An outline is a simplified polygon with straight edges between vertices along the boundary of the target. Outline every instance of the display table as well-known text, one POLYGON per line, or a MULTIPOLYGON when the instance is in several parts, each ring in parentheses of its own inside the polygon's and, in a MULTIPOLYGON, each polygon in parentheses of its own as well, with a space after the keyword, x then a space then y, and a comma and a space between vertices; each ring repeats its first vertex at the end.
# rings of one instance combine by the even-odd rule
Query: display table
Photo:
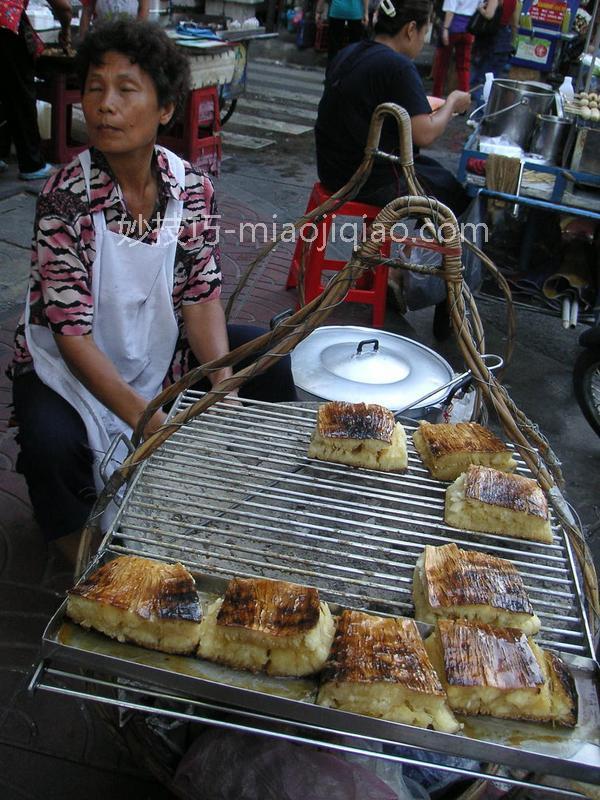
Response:
POLYGON ((552 212, 569 214, 600 220, 600 175, 575 171, 557 166, 544 164, 534 160, 524 162, 523 176, 518 196, 493 191, 485 187, 485 177, 468 172, 467 166, 470 159, 487 160, 487 154, 477 149, 479 133, 475 132, 468 140, 462 152, 457 174, 458 180, 465 184, 470 195, 474 196, 478 194, 488 197, 493 197, 520 205, 545 209, 552 212))
MULTIPOLYGON (((541 163, 534 160, 524 161, 522 175, 517 194, 511 194, 486 188, 486 176, 470 173, 467 168, 471 159, 487 161, 487 155, 478 149, 479 134, 476 130, 467 142, 461 156, 457 177, 465 185, 471 197, 479 196, 504 201, 514 206, 528 208, 531 215, 525 224, 523 239, 519 254, 519 270, 526 275, 529 269, 536 231, 539 226, 539 218, 535 224, 536 215, 547 213, 562 214, 600 221, 600 175, 576 171, 561 167, 541 163)), ((600 307, 600 281, 597 281, 596 296, 594 307, 600 307)))

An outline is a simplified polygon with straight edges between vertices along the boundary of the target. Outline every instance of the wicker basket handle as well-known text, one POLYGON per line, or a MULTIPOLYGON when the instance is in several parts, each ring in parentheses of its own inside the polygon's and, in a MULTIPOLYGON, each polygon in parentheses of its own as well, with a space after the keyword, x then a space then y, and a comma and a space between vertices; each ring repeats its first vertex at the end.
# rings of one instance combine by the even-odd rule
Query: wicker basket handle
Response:
MULTIPOLYGON (((414 162, 411 119, 407 111, 402 107, 393 103, 383 103, 376 108, 371 119, 365 150, 365 156, 373 154, 379 158, 392 159, 403 168, 409 168, 413 166, 414 162), (387 116, 394 118, 398 127, 399 150, 399 157, 379 150, 382 128, 387 116)), ((415 194, 421 194, 415 190, 415 194)))

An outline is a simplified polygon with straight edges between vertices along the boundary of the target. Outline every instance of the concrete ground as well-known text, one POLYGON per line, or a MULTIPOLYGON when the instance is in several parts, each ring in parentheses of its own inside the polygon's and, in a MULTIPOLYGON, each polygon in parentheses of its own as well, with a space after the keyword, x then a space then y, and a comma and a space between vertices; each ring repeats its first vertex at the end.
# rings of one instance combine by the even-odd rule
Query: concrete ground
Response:
MULTIPOLYGON (((43 693, 27 696, 26 684, 37 655, 42 629, 70 582, 68 569, 55 552, 47 552, 32 518, 24 481, 14 470, 16 451, 13 428, 8 428, 10 389, 3 370, 10 360, 13 329, 23 303, 29 268, 29 246, 37 188, 18 181, 14 166, 0 178, 0 671, 0 794, 6 800, 77 800, 81 797, 137 800, 169 797, 168 792, 134 761, 121 741, 86 704, 43 693)), ((571 386, 571 370, 578 351, 578 331, 564 331, 557 319, 519 310, 515 354, 504 381, 515 402, 541 427, 562 461, 567 484, 567 496, 579 512, 597 561, 600 550, 600 441, 590 430, 576 405, 571 386)), ((276 147, 260 153, 234 152, 228 153, 218 182, 223 228, 235 230, 240 221, 294 220, 301 214, 316 176, 311 136, 282 139, 276 147)), ((278 249, 270 258, 267 269, 236 312, 235 319, 267 324, 273 313, 294 304, 294 296, 283 289, 291 255, 289 246, 278 249)), ((410 336, 436 349, 458 369, 463 367, 454 341, 439 344, 432 338, 430 309, 401 316, 390 303, 385 328, 410 336)), ((232 290, 241 272, 258 250, 258 243, 238 242, 236 234, 225 234, 222 241, 226 294, 232 290)), ((489 352, 501 352, 506 338, 502 306, 482 301, 478 304, 485 324, 489 352)), ((448 162, 455 160, 467 130, 459 119, 433 153, 448 162)), ((344 306, 332 319, 368 325, 369 313, 359 307, 344 306)))

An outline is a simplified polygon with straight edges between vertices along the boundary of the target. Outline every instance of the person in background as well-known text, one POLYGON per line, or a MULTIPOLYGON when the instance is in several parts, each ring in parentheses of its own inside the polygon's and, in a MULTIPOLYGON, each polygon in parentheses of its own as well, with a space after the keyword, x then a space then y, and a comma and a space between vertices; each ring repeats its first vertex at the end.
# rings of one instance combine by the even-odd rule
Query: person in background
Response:
MULTIPOLYGON (((378 9, 373 40, 360 42, 344 49, 328 67, 323 95, 319 104, 315 129, 317 169, 320 182, 332 193, 346 184, 362 162, 372 115, 377 106, 386 102, 394 103, 404 108, 410 116, 416 174, 425 192, 450 207, 457 217, 466 209, 470 201, 464 189, 454 176, 438 162, 419 153, 419 148, 430 146, 445 130, 453 114, 468 110, 471 100, 467 92, 453 91, 440 109, 432 113, 420 76, 413 61, 422 50, 429 27, 431 15, 431 0, 383 0, 378 9)), ((357 196, 358 201, 381 207, 407 193, 406 184, 399 169, 391 162, 376 159, 369 177, 357 196)), ((397 123, 389 119, 384 122, 379 148, 388 153, 399 154, 397 123)), ((445 302, 435 309, 439 325, 434 325, 434 333, 445 331, 444 316, 446 309, 445 302)))
POLYGON ((120 14, 136 18, 140 20, 148 18, 149 10, 150 0, 82 0, 83 6, 80 22, 79 31, 79 40, 82 41, 89 29, 92 22, 97 22, 108 19, 120 14))
MULTIPOLYGON (((331 0, 329 7, 328 20, 328 64, 332 61, 336 55, 344 46, 346 39, 348 44, 356 43, 363 39, 369 24, 369 0, 331 0)), ((325 0, 318 0, 316 10, 316 22, 320 21, 324 14, 325 0)))
MULTIPOLYGON (((350 179, 362 161, 372 114, 377 106, 385 102, 395 103, 405 108, 410 116, 415 156, 415 169, 425 191, 447 205, 459 216, 469 203, 465 191, 452 174, 437 162, 419 153, 419 148, 431 145, 445 130, 453 114, 465 112, 470 104, 470 94, 460 91, 452 92, 443 106, 433 114, 421 80, 413 60, 421 51, 429 25, 431 6, 430 0, 384 0, 379 6, 373 41, 362 41, 343 50, 327 69, 324 93, 319 104, 315 131, 318 179, 331 192, 337 191, 350 179)), ((405 193, 406 186, 394 163, 376 160, 371 174, 357 197, 359 201, 382 206, 405 193)), ((397 128, 391 120, 385 120, 380 145, 384 151, 397 154, 399 146, 397 128)))
POLYGON ((510 58, 513 51, 513 42, 518 30, 518 9, 516 0, 487 0, 481 12, 491 20, 494 15, 499 4, 501 8, 500 26, 496 33, 489 37, 476 37, 473 48, 472 57, 471 85, 474 89, 472 95, 476 106, 480 106, 483 100, 483 88, 486 73, 493 73, 495 78, 507 77, 510 58))
POLYGON ((4 172, 8 169, 8 162, 10 155, 12 142, 10 130, 4 108, 0 102, 0 174, 4 172))
MULTIPOLYGON (((213 185, 207 176, 171 152, 156 145, 156 137, 182 110, 190 89, 189 62, 160 26, 150 22, 118 17, 92 29, 79 48, 77 67, 82 87, 82 106, 91 147, 49 179, 38 198, 34 227, 31 271, 24 313, 17 327, 12 369, 14 406, 20 449, 16 468, 25 475, 35 516, 47 541, 56 540, 62 553, 74 562, 82 529, 101 486, 98 465, 116 435, 131 435, 150 399, 195 366, 226 355, 229 350, 263 332, 251 326, 227 325, 220 299, 222 281, 218 240, 218 218, 213 185)), ((296 400, 289 356, 244 384, 239 396, 262 400, 296 400)), ((231 367, 223 367, 197 388, 207 389, 231 375, 231 367)), ((165 411, 157 410, 143 432, 151 435, 166 419, 165 411)))
MULTIPOLYGON (((41 141, 37 118, 35 82, 35 59, 44 49, 43 43, 33 29, 26 14, 27 0, 0 0, 0 98, 6 119, 7 129, 3 135, 3 144, 13 141, 16 149, 20 179, 25 180, 45 179, 51 174, 52 166, 46 162, 41 151, 41 141)), ((72 13, 70 0, 48 0, 48 4, 61 25, 58 44, 65 49, 69 44, 72 13)))
POLYGON ((457 81, 457 88, 464 92, 468 92, 470 84, 471 54, 474 39, 473 35, 467 32, 467 28, 470 18, 477 9, 480 0, 444 0, 442 8, 444 15, 441 36, 435 54, 433 70, 433 94, 438 97, 445 97, 445 86, 451 60, 454 55, 457 81))

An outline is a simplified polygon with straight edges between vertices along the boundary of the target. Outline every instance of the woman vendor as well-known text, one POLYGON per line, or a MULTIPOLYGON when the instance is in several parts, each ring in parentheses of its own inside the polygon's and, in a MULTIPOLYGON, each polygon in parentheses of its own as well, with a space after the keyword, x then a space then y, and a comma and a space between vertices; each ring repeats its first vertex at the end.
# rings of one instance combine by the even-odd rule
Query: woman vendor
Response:
MULTIPOLYGON (((191 368, 218 357, 260 333, 256 328, 227 327, 220 300, 221 282, 214 191, 209 178, 156 143, 157 134, 171 122, 187 98, 189 73, 186 59, 158 25, 122 18, 100 25, 84 40, 78 55, 83 107, 91 147, 50 179, 39 197, 35 222, 31 273, 25 311, 16 332, 13 396, 21 449, 17 466, 26 478, 35 516, 47 540, 58 540, 59 547, 71 559, 98 490, 97 465, 116 434, 130 434, 149 400, 191 368)), ((293 400, 295 396, 289 363, 286 359, 244 386, 243 396, 272 400, 293 400)), ((165 412, 158 410, 144 432, 150 434, 165 421, 165 412)), ((209 375, 213 385, 232 373, 226 367, 209 375)))
MULTIPOLYGON (((429 25, 431 10, 431 0, 383 0, 378 9, 374 40, 359 43, 344 49, 328 69, 324 93, 319 105, 315 131, 318 175, 322 184, 330 191, 336 191, 348 181, 362 162, 372 114, 377 106, 387 101, 403 106, 410 116, 413 142, 415 146, 415 170, 425 191, 447 205, 458 215, 465 209, 468 203, 466 192, 450 172, 432 159, 419 155, 418 148, 431 145, 444 131, 453 114, 465 112, 470 107, 470 96, 467 92, 453 91, 439 110, 433 114, 413 60, 422 49, 429 25)), ((407 192, 399 169, 392 162, 376 160, 372 172, 356 199, 380 207, 407 192)), ((389 153, 398 153, 399 144, 396 123, 391 120, 385 120, 379 148, 389 153)))
MULTIPOLYGON (((431 14, 431 0, 382 0, 378 8, 374 40, 361 42, 344 49, 328 68, 324 93, 319 105, 315 131, 318 176, 321 183, 331 192, 337 191, 350 179, 362 162, 372 115, 377 106, 386 102, 394 103, 404 108, 410 116, 415 155, 414 163, 417 176, 426 194, 437 198, 458 216, 468 207, 469 200, 465 190, 450 172, 433 159, 419 154, 419 147, 427 147, 443 134, 453 114, 466 112, 470 106, 470 94, 454 90, 440 109, 433 114, 419 75, 413 61, 422 49, 429 26, 431 14)), ((357 200, 380 207, 408 192, 400 169, 391 162, 376 159, 370 175, 357 196, 357 200)), ((395 121, 388 119, 384 121, 379 149, 397 155, 399 147, 398 133, 395 121)), ((445 338, 449 332, 446 303, 437 305, 434 320, 434 334, 439 338, 445 338)))

